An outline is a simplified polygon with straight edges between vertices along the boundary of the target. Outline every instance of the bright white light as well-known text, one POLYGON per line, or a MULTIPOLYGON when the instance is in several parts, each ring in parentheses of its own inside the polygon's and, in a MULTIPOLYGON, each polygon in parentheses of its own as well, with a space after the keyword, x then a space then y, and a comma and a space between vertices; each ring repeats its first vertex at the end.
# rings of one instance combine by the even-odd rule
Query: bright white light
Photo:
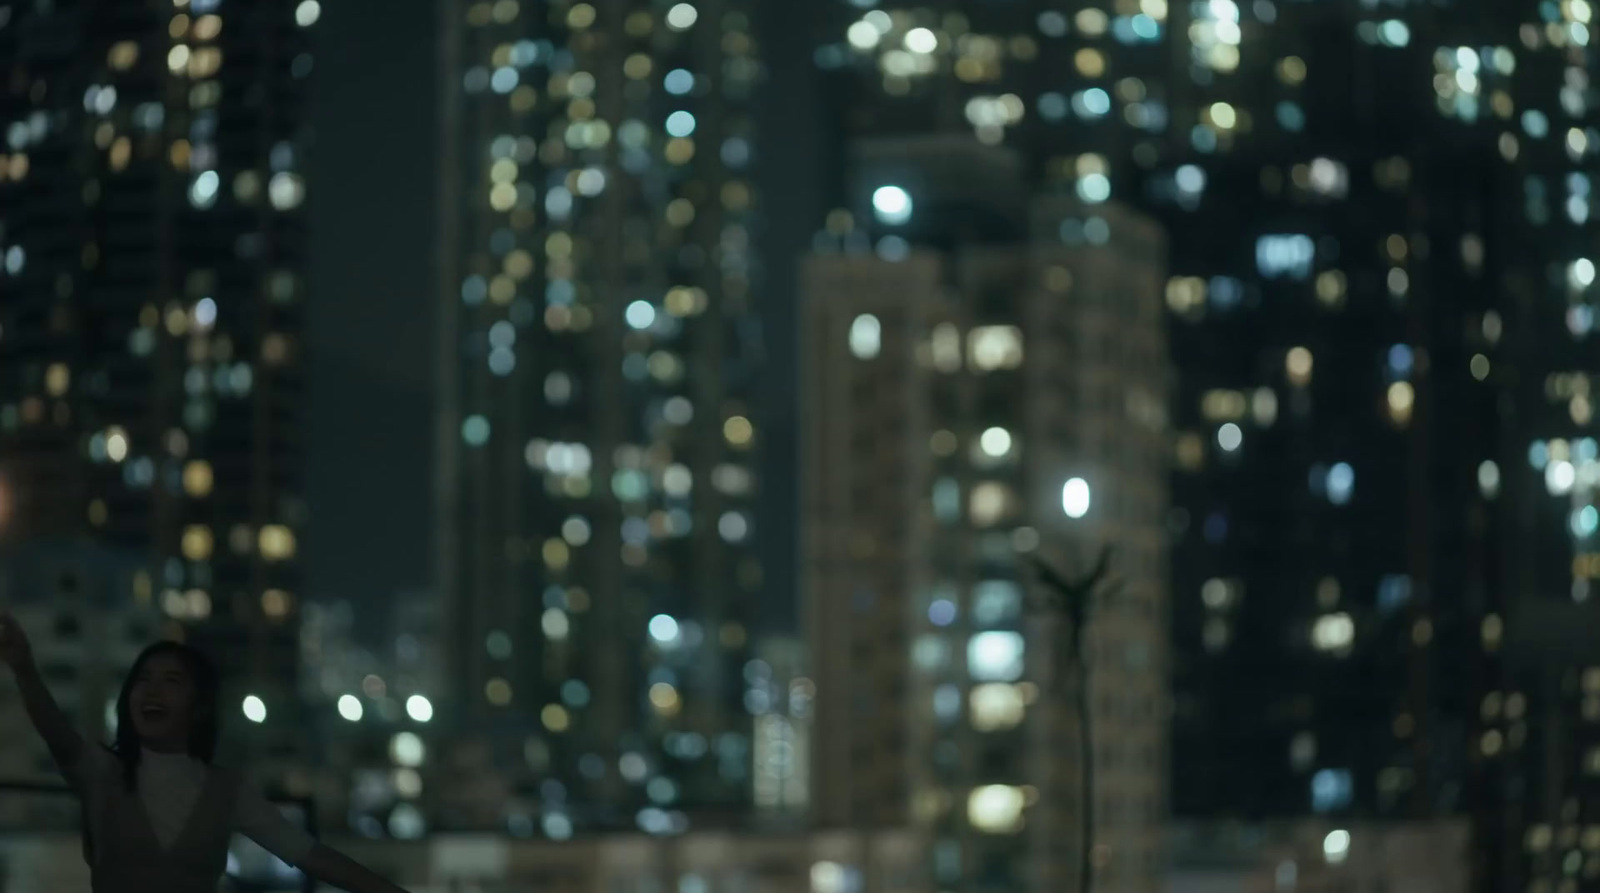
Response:
POLYGON ((912 52, 922 54, 928 54, 934 52, 937 48, 938 43, 937 38, 931 30, 919 27, 912 29, 905 34, 904 43, 905 47, 912 52))
POLYGON ((1351 842, 1351 836, 1348 831, 1340 829, 1331 832, 1324 838, 1323 849, 1326 860, 1333 865, 1344 862, 1348 856, 1351 842))
POLYGON ((1237 113, 1233 106, 1224 102, 1212 103, 1209 109, 1212 120, 1216 127, 1225 130, 1231 130, 1237 123, 1237 113))
POLYGON ((1404 47, 1409 44, 1410 36, 1409 28, 1404 21, 1396 20, 1387 20, 1380 26, 1379 33, 1380 40, 1385 44, 1392 47, 1404 47))
POLYGON ((873 193, 872 202, 877 217, 883 222, 890 225, 902 224, 909 220, 912 214, 913 204, 910 195, 901 187, 890 185, 880 187, 873 193))
POLYGON ((559 641, 564 639, 570 634, 570 621, 566 613, 557 608, 547 608, 541 616, 541 629, 548 639, 559 641))
POLYGON ((590 167, 582 171, 578 176, 576 183, 577 190, 582 195, 591 197, 600 194, 606 186, 606 175, 602 169, 595 167, 590 167))
POLYGON ((749 524, 744 515, 733 510, 725 513, 719 518, 718 530, 723 539, 729 542, 740 542, 744 540, 748 533, 749 524))
POLYGON ((105 443, 107 456, 114 462, 121 462, 127 457, 129 450, 129 443, 127 437, 120 428, 114 428, 107 433, 105 443))
POLYGON ((879 354, 881 346, 881 324, 877 317, 871 314, 860 314, 853 320, 848 338, 850 352, 857 358, 865 360, 874 358, 879 354))
POLYGON ((1026 710, 1026 702, 1019 686, 1003 683, 984 683, 973 687, 969 699, 973 727, 979 731, 997 731, 1014 727, 1023 721, 1026 710))
POLYGON ((297 207, 303 202, 305 195, 305 183, 299 175, 289 172, 280 172, 273 175, 268 186, 269 201, 276 210, 287 210, 297 207))
POLYGON ((843 893, 847 888, 848 875, 843 865, 829 861, 820 861, 813 864, 810 871, 811 890, 815 893, 843 893))
POLYGON ((990 427, 984 431, 980 437, 980 447, 985 454, 991 457, 998 458, 1004 457, 1010 452, 1012 445, 1012 437, 1006 429, 1001 427, 990 427))
POLYGON ((1594 283, 1596 274, 1595 264, 1587 258, 1580 258, 1572 263, 1569 275, 1573 285, 1580 287, 1586 287, 1594 283))
POLYGON ((1077 105, 1085 117, 1097 118, 1108 114, 1111 109, 1111 100, 1109 95, 1105 90, 1096 87, 1087 89, 1076 96, 1077 105))
POLYGON ((433 717, 434 713, 433 707, 429 699, 422 695, 416 694, 409 697, 406 703, 406 713, 415 721, 425 723, 430 721, 433 717))
POLYGON ((248 720, 255 723, 263 723, 267 716, 267 708, 263 701, 255 695, 248 695, 243 699, 242 710, 248 720))
POLYGON ((669 72, 664 78, 664 88, 673 95, 684 95, 690 93, 693 89, 695 82, 693 74, 685 69, 680 68, 669 72))
POLYGON ((190 198, 191 204, 198 208, 203 209, 211 207, 215 201, 220 181, 217 172, 208 170, 198 174, 190 188, 190 198))
POLYGON ((1498 493, 1500 482, 1500 472, 1496 463, 1492 460, 1486 460, 1478 467, 1477 478, 1479 487, 1482 494, 1487 498, 1492 498, 1498 493))
POLYGON ((217 312, 217 305, 211 297, 205 297, 196 303, 194 310, 195 322, 199 328, 209 328, 216 322, 217 312))
POLYGON ((670 28, 680 31, 686 30, 694 25, 698 18, 698 12, 695 7, 688 3, 678 3, 667 12, 666 22, 670 28))
POLYGON ((1019 788, 1006 785, 988 785, 974 789, 968 797, 968 818, 971 826, 988 833, 1004 833, 1016 830, 1021 825, 1025 796, 1019 788))
POLYGON ((1238 450, 1242 443, 1242 431, 1237 424, 1230 422, 1220 426, 1217 435, 1217 444, 1225 451, 1232 452, 1238 450))
POLYGON ((1319 651, 1339 651, 1349 648, 1353 642, 1355 630, 1351 616, 1343 612, 1320 616, 1315 623, 1312 632, 1312 643, 1319 651))
POLYGON ((390 754, 393 761, 400 766, 414 768, 422 765, 426 756, 426 748, 421 738, 414 733, 408 731, 399 733, 391 739, 390 754))
POLYGON ((668 615, 658 613, 649 622, 648 628, 651 636, 656 642, 663 644, 670 644, 676 642, 680 634, 679 625, 675 619, 668 615))
POLYGON ((681 110, 673 112, 666 120, 665 128, 669 135, 680 138, 689 136, 695 131, 697 122, 693 114, 687 111, 681 110))
POLYGON ((1076 190, 1080 199, 1091 204, 1105 202, 1111 195, 1111 183, 1108 177, 1101 173, 1091 173, 1079 179, 1076 186, 1076 190))
POLYGON ((1180 191, 1191 194, 1197 194, 1204 190, 1206 182, 1206 176, 1204 170, 1196 165, 1188 164, 1178 168, 1175 175, 1175 183, 1180 191))
POLYGON ((852 23, 847 32, 847 40, 855 48, 865 51, 875 48, 881 39, 881 34, 877 28, 869 22, 863 20, 852 23))
POLYGON ((295 19, 297 24, 302 27, 309 27, 317 22, 320 17, 321 9, 318 0, 304 0, 295 9, 295 19))
POLYGON ((1570 492, 1575 482, 1576 476, 1575 468, 1570 461, 1562 460, 1548 463, 1545 468, 1545 478, 1547 489, 1551 495, 1559 496, 1570 492))
POLYGON ((968 642, 968 671, 974 681, 993 682, 1011 682, 1020 679, 1023 673, 1024 653, 1024 640, 1019 633, 1012 631, 986 631, 974 635, 968 642))
POLYGON ((1346 463, 1336 463, 1329 471, 1326 481, 1326 490, 1329 501, 1337 505, 1343 505, 1349 502, 1352 494, 1355 474, 1352 467, 1346 463))
POLYGON ((1078 519, 1086 516, 1091 504, 1091 492, 1089 484, 1083 478, 1072 478, 1063 485, 1062 498, 1063 512, 1070 518, 1078 519))
POLYGON ((656 318, 656 310, 648 301, 638 300, 631 303, 625 311, 625 317, 629 326, 637 330, 643 330, 649 328, 654 322, 656 318))
POLYGON ((345 694, 338 699, 337 708, 341 717, 350 722, 357 722, 363 717, 364 713, 363 705, 358 698, 350 694, 345 694))

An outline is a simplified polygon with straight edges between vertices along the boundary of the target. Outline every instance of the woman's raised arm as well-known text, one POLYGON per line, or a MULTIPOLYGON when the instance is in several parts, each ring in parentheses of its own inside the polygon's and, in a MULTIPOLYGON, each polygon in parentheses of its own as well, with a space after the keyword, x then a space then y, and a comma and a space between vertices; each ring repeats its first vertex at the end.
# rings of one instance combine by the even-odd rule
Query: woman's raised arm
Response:
POLYGON ((45 741, 59 768, 69 774, 76 769, 83 750, 83 740, 72 722, 62 711, 45 685, 34 661, 30 644, 20 625, 9 612, 0 612, 0 660, 10 667, 18 685, 27 714, 38 732, 45 741))

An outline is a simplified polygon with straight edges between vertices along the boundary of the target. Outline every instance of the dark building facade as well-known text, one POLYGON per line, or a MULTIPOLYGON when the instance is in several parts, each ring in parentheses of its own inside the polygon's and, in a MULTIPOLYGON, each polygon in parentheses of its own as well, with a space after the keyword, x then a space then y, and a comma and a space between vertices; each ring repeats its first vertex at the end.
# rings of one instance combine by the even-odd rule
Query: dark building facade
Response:
POLYGON ((435 815, 440 827, 520 828, 537 815, 541 832, 560 839, 582 829, 625 827, 667 834, 748 809, 752 717, 745 704, 751 633, 763 580, 756 515, 761 429, 756 389, 762 354, 757 228, 761 198, 754 172, 762 151, 754 108, 764 67, 750 2, 538 4, 503 1, 443 3, 440 23, 443 96, 438 563, 448 670, 443 721, 461 734, 446 757, 435 815))

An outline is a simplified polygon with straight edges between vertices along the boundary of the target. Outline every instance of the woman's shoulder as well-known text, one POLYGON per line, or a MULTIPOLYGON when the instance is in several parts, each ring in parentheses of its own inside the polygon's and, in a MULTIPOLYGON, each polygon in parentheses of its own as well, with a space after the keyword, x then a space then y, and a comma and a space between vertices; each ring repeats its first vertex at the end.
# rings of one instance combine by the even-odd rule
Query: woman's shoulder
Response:
POLYGON ((75 766, 67 767, 65 774, 70 782, 96 788, 109 781, 113 781, 121 775, 122 765, 120 758, 110 747, 98 742, 86 742, 80 752, 75 766))
POLYGON ((85 772, 98 774, 113 773, 120 771, 121 761, 116 752, 108 745, 98 742, 89 742, 83 747, 80 758, 80 765, 85 772))

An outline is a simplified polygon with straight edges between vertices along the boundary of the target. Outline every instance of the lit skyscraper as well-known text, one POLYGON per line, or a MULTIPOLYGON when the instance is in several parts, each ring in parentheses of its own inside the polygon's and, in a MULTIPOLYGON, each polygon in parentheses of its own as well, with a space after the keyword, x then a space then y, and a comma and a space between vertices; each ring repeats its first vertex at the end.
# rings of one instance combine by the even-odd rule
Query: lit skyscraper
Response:
POLYGON ((305 318, 305 183, 301 175, 310 31, 321 11, 316 0, 238 5, 211 0, 181 0, 171 4, 0 3, 0 58, 7 60, 6 84, 0 91, 0 294, 0 539, 22 547, 45 539, 86 540, 148 559, 122 598, 160 607, 180 634, 209 649, 223 665, 236 706, 246 692, 258 697, 246 712, 260 727, 261 756, 272 762, 295 754, 296 607, 301 581, 296 542, 306 518, 300 490, 302 366, 297 348, 305 318))
POLYGON ((858 147, 853 168, 865 188, 854 215, 876 254, 849 239, 808 259, 805 283, 804 596, 816 683, 812 808, 821 826, 916 827, 932 837, 929 869, 942 890, 1077 890, 1084 822, 1083 746, 1066 625, 1026 616, 1024 592, 1035 585, 1023 557, 1036 550, 1051 561, 1087 561, 1106 540, 1120 547, 1121 594, 1106 603, 1086 635, 1096 768, 1093 785, 1096 890, 1159 890, 1166 864, 1160 834, 1166 814, 1166 354, 1161 305, 1163 239, 1156 225, 1116 204, 1087 205, 1073 198, 1023 198, 1014 157, 966 138, 889 141, 858 147), (993 224, 985 233, 963 229, 973 219, 993 224))
MULTIPOLYGON (((1495 319, 1496 288, 1509 259, 1495 238, 1507 185, 1490 146, 1451 138, 1433 111, 1434 51, 1423 45, 1444 27, 1431 10, 1281 3, 1192 6, 1191 51, 1181 78, 1194 94, 1176 137, 1187 143, 1187 158, 1148 182, 1174 235, 1168 298, 1180 381, 1176 419, 1174 646, 1177 657, 1174 757, 1175 809, 1189 815, 1423 818, 1477 809, 1473 731, 1479 690, 1490 683, 1479 632, 1498 595, 1488 554, 1496 547, 1478 484, 1478 465, 1497 450, 1496 392, 1482 384, 1483 318, 1495 319)), ((1483 18, 1463 12, 1451 22, 1482 34, 1483 18)))
MULTIPOLYGON (((817 62, 834 72, 843 130, 852 135, 972 132, 985 142, 1021 149, 1032 187, 1139 203, 1170 231, 1172 277, 1167 286, 1176 367, 1174 512, 1175 810, 1195 816, 1421 816, 1469 812, 1477 818, 1478 883, 1544 878, 1552 890, 1592 810, 1583 767, 1594 752, 1583 672, 1600 654, 1551 647, 1553 631, 1593 622, 1588 613, 1532 608, 1540 599, 1586 603, 1593 569, 1595 445, 1583 435, 1593 410, 1583 345, 1592 328, 1589 156, 1600 146, 1589 109, 1589 3, 1462 4, 1239 2, 1121 2, 1070 9, 1051 2, 830 4, 838 26, 817 62), (1522 642, 1521 659, 1501 659, 1502 642, 1522 642), (1539 725, 1529 716, 1548 708, 1564 719, 1539 725)), ((839 210, 818 240, 873 245, 853 215, 839 210)), ((840 203, 851 204, 867 184, 845 176, 840 203)))
POLYGON ((1600 835, 1583 836, 1598 808, 1585 760, 1600 760, 1590 728, 1600 706, 1584 668, 1600 663, 1600 648, 1562 633, 1594 625, 1589 596, 1595 465, 1584 342, 1592 328, 1593 245, 1586 166, 1596 137, 1587 103, 1591 8, 1587 4, 1369 5, 1213 3, 1195 7, 1192 119, 1181 121, 1194 155, 1152 181, 1155 194, 1189 210, 1172 218, 1175 274, 1168 293, 1181 380, 1176 503, 1187 510, 1174 561, 1179 698, 1175 771, 1179 811, 1413 817, 1466 812, 1474 817, 1474 888, 1577 890, 1600 835))
POLYGON ((753 518, 755 454, 762 436, 751 419, 760 352, 756 297, 753 101, 762 66, 746 2, 525 3, 460 1, 442 4, 444 131, 440 318, 439 563, 449 665, 444 719, 473 763, 438 793, 438 821, 448 828, 526 827, 529 815, 541 815, 543 833, 562 838, 577 828, 630 827, 666 834, 691 819, 748 807, 751 718, 743 704, 749 614, 762 583, 753 518))

